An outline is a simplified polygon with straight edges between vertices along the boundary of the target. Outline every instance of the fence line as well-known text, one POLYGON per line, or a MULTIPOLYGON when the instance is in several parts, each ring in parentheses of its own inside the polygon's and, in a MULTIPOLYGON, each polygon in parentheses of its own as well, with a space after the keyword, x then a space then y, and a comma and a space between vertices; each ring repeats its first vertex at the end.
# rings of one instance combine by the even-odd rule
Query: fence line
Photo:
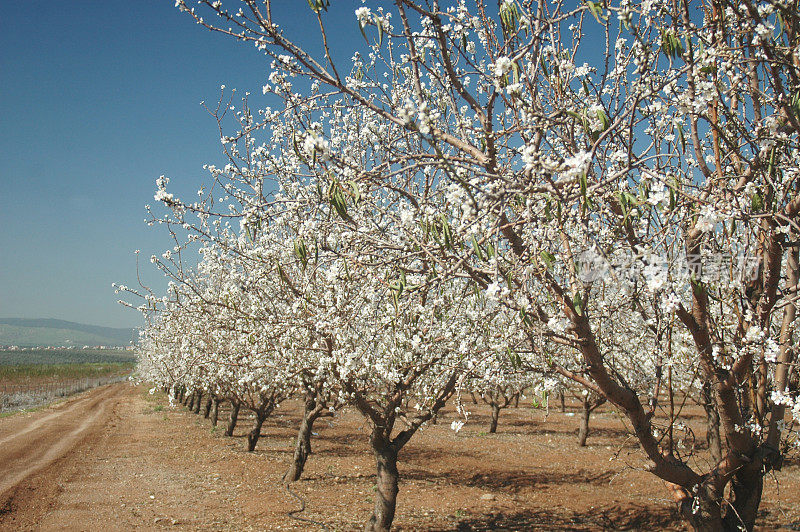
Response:
POLYGON ((128 375, 111 375, 113 376, 90 377, 78 378, 55 382, 46 383, 38 386, 34 386, 22 384, 0 384, 0 412, 14 411, 37 407, 51 402, 57 399, 69 396, 96 387, 127 380, 128 375))

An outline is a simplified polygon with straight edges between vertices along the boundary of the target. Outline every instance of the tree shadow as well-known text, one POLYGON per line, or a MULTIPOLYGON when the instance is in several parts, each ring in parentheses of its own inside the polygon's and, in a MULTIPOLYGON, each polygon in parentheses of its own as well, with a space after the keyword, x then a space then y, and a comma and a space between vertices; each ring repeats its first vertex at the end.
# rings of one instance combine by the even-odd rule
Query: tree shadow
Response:
POLYGON ((465 457, 480 458, 479 454, 470 451, 466 449, 459 449, 456 453, 452 447, 446 449, 434 448, 427 448, 411 446, 412 447, 405 447, 400 451, 399 458, 400 463, 409 463, 413 462, 424 463, 434 463, 441 459, 451 459, 457 456, 460 458, 465 457))
POLYGON ((351 456, 362 455, 370 451, 366 442, 366 437, 362 438, 355 437, 351 434, 320 434, 312 437, 311 441, 314 454, 338 457, 342 458, 351 456))
POLYGON ((488 491, 501 491, 516 493, 524 489, 538 486, 556 484, 589 484, 599 486, 606 486, 618 472, 611 470, 600 473, 595 473, 582 469, 572 472, 563 472, 548 470, 544 470, 532 472, 506 471, 496 471, 466 475, 460 470, 454 470, 438 473, 433 473, 426 470, 401 467, 401 479, 406 480, 415 480, 439 482, 460 486, 475 487, 488 491))
POLYGON ((471 516, 459 520, 455 529, 461 532, 495 531, 562 530, 584 531, 593 530, 683 530, 676 512, 666 509, 634 505, 625 507, 617 506, 595 509, 585 513, 577 513, 558 509, 533 511, 510 514, 492 514, 477 516, 471 516))

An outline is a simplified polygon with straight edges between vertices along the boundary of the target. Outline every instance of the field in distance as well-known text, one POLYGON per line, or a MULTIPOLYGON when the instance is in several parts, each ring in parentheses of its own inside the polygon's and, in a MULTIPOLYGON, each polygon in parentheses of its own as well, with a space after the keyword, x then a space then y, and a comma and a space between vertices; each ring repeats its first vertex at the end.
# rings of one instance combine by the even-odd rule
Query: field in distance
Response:
POLYGON ((0 350, 0 366, 25 365, 54 365, 77 364, 120 363, 127 363, 131 364, 136 360, 133 352, 124 350, 98 349, 20 349, 18 350, 0 350))
POLYGON ((42 349, 40 350, 0 350, 0 413, 41 406, 57 399, 91 388, 118 381, 130 374, 134 366, 134 358, 132 352, 120 350, 64 350, 42 349))

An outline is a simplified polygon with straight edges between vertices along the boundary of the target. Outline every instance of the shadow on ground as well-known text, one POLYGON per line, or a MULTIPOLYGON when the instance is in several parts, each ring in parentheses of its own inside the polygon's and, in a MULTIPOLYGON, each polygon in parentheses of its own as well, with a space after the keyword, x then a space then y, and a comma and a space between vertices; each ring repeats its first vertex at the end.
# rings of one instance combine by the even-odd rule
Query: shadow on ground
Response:
POLYGON ((493 514, 477 516, 469 516, 458 521, 456 528, 459 532, 476 531, 563 530, 585 531, 592 530, 678 530, 683 529, 676 513, 669 510, 662 510, 640 506, 613 507, 598 509, 588 514, 569 513, 558 509, 511 514, 493 514))

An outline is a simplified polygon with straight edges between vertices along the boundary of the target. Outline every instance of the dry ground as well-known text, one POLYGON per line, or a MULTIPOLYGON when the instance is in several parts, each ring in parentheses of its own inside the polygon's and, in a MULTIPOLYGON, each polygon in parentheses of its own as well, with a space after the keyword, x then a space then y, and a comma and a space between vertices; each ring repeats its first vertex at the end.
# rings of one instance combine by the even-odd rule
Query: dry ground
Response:
MULTIPOLYGON (((213 431, 207 421, 180 408, 169 410, 162 395, 151 396, 142 388, 120 383, 84 394, 49 409, 0 419, 0 471, 16 473, 0 475, 0 530, 137 530, 162 529, 205 530, 317 530, 323 527, 288 516, 301 503, 286 492, 279 479, 288 466, 300 405, 287 401, 266 424, 256 452, 245 453, 245 433, 251 428, 244 415, 233 439, 222 436, 223 427, 213 431)), ((473 413, 467 426, 456 435, 448 427, 455 415, 451 405, 440 422, 415 436, 400 455, 401 482, 396 527, 400 530, 593 530, 612 529, 683 530, 681 523, 675 521, 667 490, 654 476, 640 471, 641 457, 617 416, 608 409, 595 415, 588 448, 576 447, 577 416, 552 411, 545 422, 544 411, 521 406, 503 411, 497 435, 485 434, 489 414, 484 407, 465 404, 473 413)), ((319 421, 304 479, 292 485, 307 507, 299 516, 322 523, 332 530, 357 530, 369 512, 373 498, 373 467, 363 420, 355 412, 344 412, 331 423, 319 421)), ((800 530, 800 467, 795 461, 767 482, 760 525, 765 529, 800 530)))

